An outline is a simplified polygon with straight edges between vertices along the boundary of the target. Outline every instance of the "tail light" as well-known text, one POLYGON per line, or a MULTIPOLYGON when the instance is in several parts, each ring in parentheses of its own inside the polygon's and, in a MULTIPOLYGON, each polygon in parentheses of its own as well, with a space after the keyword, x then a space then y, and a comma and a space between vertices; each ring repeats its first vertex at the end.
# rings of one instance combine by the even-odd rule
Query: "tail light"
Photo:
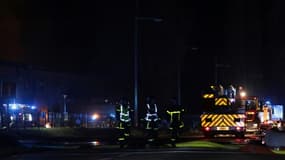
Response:
POLYGON ((206 131, 210 131, 210 127, 206 127, 205 130, 206 131))

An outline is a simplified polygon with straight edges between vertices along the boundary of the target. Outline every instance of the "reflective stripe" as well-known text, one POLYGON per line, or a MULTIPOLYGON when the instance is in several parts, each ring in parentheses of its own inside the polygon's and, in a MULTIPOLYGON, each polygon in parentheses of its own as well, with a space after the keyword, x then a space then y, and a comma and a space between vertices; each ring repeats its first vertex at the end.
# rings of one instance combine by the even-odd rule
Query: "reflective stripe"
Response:
POLYGON ((147 108, 150 109, 150 105, 148 104, 147 103, 147 108))
MULTIPOLYGON (((156 103, 155 105, 154 103, 155 111, 153 112, 157 113, 158 111, 156 103)), ((147 108, 150 110, 151 109, 149 104, 147 104, 147 108)))
POLYGON ((150 142, 155 141, 153 140, 155 139, 151 138, 147 140, 150 142))
POLYGON ((178 114, 178 121, 180 121, 181 117, 180 118, 181 111, 168 111, 167 109, 167 113, 170 114, 170 121, 172 124, 173 120, 173 114, 178 114))
POLYGON ((228 104, 229 103, 227 98, 216 98, 215 101, 215 106, 227 106, 228 104))
POLYGON ((159 120, 159 118, 157 112, 157 106, 158 105, 154 104, 154 113, 151 113, 150 111, 151 109, 150 104, 146 104, 148 109, 146 116, 144 119, 149 122, 154 121, 154 122, 159 120))
POLYGON ((201 115, 201 126, 204 127, 235 127, 239 126, 240 127, 244 127, 245 123, 244 122, 244 115, 242 114, 205 114, 201 115), (211 119, 211 121, 207 121, 207 119, 211 119), (236 119, 240 119, 240 121, 236 121, 236 119))
POLYGON ((120 120, 124 122, 130 122, 131 121, 129 112, 128 110, 125 114, 123 111, 124 111, 123 105, 120 105, 120 120))
POLYGON ((124 141, 126 139, 124 138, 118 138, 119 141, 124 141))
POLYGON ((204 93, 203 98, 207 99, 210 98, 208 99, 213 98, 214 98, 214 94, 205 94, 204 93))
POLYGON ((148 113, 147 112, 145 119, 147 121, 157 121, 158 120, 158 116, 157 113, 152 114, 148 113), (153 119, 149 118, 151 117, 156 117, 153 119))
POLYGON ((119 129, 126 129, 124 128, 122 123, 119 123, 119 129))
POLYGON ((182 121, 182 123, 179 127, 179 128, 183 128, 184 127, 184 123, 182 121))
POLYGON ((150 126, 150 122, 147 122, 146 130, 147 129, 151 129, 150 126))

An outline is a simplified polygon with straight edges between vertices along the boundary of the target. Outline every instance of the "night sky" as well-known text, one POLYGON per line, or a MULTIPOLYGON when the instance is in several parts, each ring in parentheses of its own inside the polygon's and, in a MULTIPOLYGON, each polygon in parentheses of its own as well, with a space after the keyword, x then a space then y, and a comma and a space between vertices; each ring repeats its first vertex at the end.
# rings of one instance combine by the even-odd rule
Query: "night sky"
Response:
POLYGON ((132 95, 133 74, 134 20, 135 13, 141 17, 163 17, 163 22, 139 21, 140 86, 140 95, 151 95, 156 96, 162 101, 176 95, 177 64, 181 65, 182 79, 182 96, 183 104, 192 106, 199 105, 193 100, 198 98, 203 87, 215 82, 215 66, 218 66, 218 82, 226 85, 230 84, 243 85, 248 89, 249 93, 274 100, 278 103, 285 103, 283 98, 285 87, 284 61, 285 59, 284 48, 285 41, 284 34, 285 20, 283 7, 285 3, 281 0, 270 1, 266 0, 220 0, 216 1, 210 0, 139 0, 139 10, 135 11, 135 0, 120 1, 116 0, 87 1, 57 0, 42 1, 34 0, 25 1, 1 0, 0 42, 1 62, 9 62, 33 65, 46 68, 51 71, 64 72, 94 76, 106 81, 106 85, 115 85, 114 90, 128 96, 132 95))

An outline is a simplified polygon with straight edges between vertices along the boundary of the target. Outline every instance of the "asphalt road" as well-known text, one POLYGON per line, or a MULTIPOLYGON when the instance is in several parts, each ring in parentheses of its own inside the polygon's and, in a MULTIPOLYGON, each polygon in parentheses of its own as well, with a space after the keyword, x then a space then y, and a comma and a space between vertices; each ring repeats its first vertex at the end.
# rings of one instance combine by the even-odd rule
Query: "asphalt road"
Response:
MULTIPOLYGON (((265 146, 254 140, 253 136, 240 139, 233 137, 219 137, 208 139, 201 137, 189 137, 182 139, 180 139, 182 143, 195 141, 204 142, 212 142, 216 144, 221 144, 227 146, 239 146, 237 149, 205 148, 186 147, 180 148, 165 147, 168 142, 166 139, 161 139, 158 147, 145 147, 145 139, 131 139, 132 146, 121 150, 118 145, 110 144, 102 142, 86 141, 71 141, 67 139, 63 141, 59 141, 59 139, 54 139, 52 142, 51 139, 45 140, 34 140, 22 141, 21 143, 28 148, 28 152, 23 152, 5 158, 9 160, 14 160, 21 159, 19 160, 31 159, 35 160, 39 159, 41 160, 50 159, 54 160, 58 159, 62 160, 67 159, 67 160, 80 159, 97 159, 101 160, 122 159, 126 160, 131 159, 145 160, 160 159, 171 159, 180 160, 189 159, 194 160, 213 159, 226 160, 228 159, 233 160, 237 159, 240 160, 244 160, 248 159, 253 160, 257 159, 261 160, 265 159, 268 160, 272 159, 276 160, 280 159, 285 160, 285 156, 279 156, 275 155, 265 146)), ((4 159, 4 157, 0 158, 4 159)))
POLYGON ((157 149, 125 150, 121 150, 109 152, 100 152, 89 150, 81 150, 77 151, 72 150, 66 151, 49 151, 19 155, 16 155, 6 158, 6 160, 32 160, 30 159, 37 160, 79 160, 83 159, 88 160, 88 159, 97 160, 134 160, 132 159, 141 160, 155 160, 159 159, 168 160, 210 160, 208 159, 215 160, 284 160, 285 156, 276 155, 272 154, 256 154, 243 152, 233 151, 221 151, 201 150, 181 149, 177 149, 157 149))

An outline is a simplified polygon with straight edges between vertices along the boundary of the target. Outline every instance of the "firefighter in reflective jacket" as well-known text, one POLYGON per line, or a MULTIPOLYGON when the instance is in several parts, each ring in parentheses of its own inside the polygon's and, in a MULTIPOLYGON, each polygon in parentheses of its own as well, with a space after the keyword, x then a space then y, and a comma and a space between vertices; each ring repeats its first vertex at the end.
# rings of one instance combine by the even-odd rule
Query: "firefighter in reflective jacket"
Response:
POLYGON ((184 127, 184 124, 182 118, 182 112, 184 112, 184 109, 179 105, 177 103, 176 98, 175 100, 174 98, 170 100, 170 104, 166 111, 167 115, 168 115, 169 125, 169 129, 171 132, 171 143, 174 147, 177 140, 179 131, 184 127))
POLYGON ((158 108, 156 103, 155 100, 148 97, 147 99, 146 106, 146 114, 144 119, 145 121, 145 128, 147 132, 147 138, 148 142, 152 142, 157 138, 157 134, 158 130, 159 120, 160 120, 158 114, 158 108))
POLYGON ((131 119, 131 113, 132 111, 128 101, 125 99, 121 99, 119 104, 116 107, 116 109, 118 124, 117 128, 119 129, 119 135, 118 140, 120 144, 121 149, 122 148, 128 143, 128 139, 130 135, 131 119))

